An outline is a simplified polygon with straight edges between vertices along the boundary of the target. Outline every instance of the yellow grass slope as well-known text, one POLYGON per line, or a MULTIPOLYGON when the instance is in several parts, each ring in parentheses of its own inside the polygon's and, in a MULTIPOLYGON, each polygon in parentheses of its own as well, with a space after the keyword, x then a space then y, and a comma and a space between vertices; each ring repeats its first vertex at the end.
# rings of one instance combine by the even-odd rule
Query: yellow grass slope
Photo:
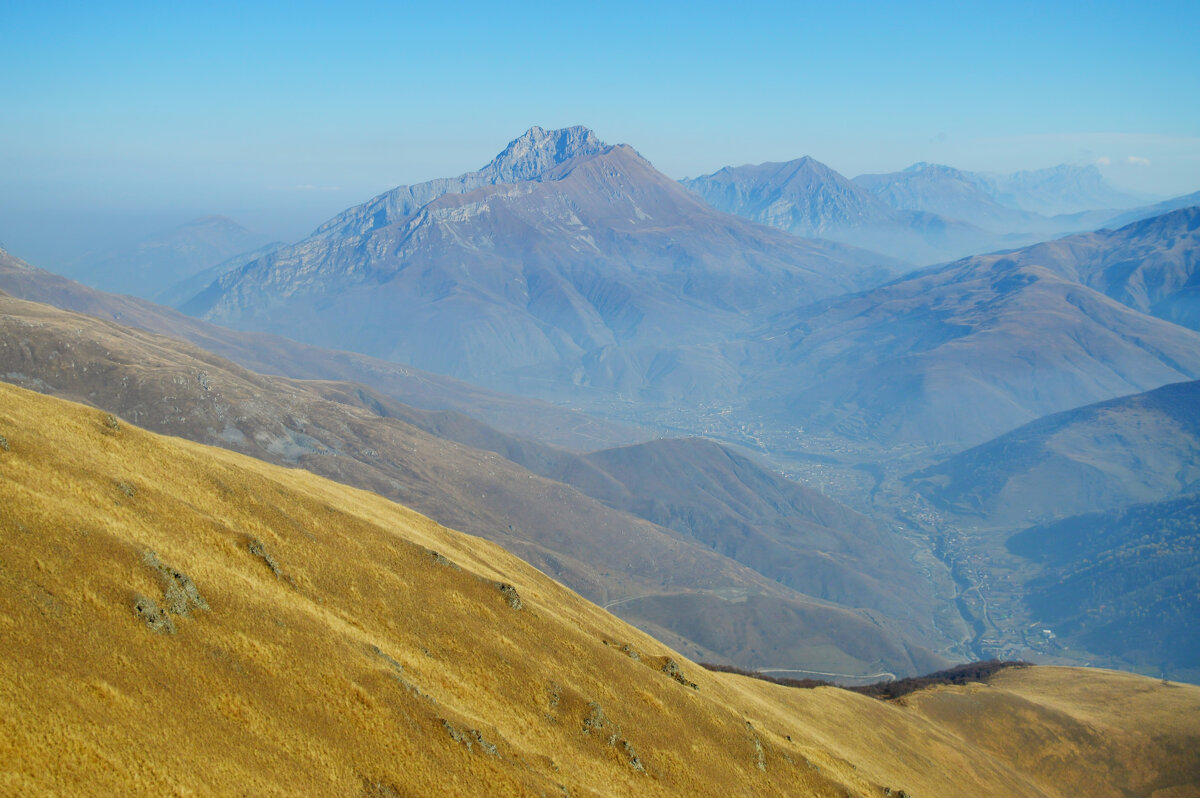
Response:
POLYGON ((884 795, 1077 795, 1084 784, 1102 794, 1195 795, 1200 739, 1200 689, 1111 673, 1039 668, 1005 673, 993 685, 935 689, 891 705, 835 689, 800 691, 704 671, 486 541, 458 534, 372 494, 226 452, 147 433, 95 410, 0 384, 0 792, 5 794, 504 795, 884 795))

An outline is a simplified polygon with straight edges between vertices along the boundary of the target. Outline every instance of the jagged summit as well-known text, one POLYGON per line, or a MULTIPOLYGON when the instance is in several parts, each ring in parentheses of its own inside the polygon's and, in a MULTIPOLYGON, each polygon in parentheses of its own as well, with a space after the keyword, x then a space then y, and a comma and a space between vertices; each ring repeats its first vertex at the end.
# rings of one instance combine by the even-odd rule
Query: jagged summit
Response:
POLYGON ((469 193, 485 186, 539 180, 549 171, 577 157, 598 154, 608 148, 589 128, 578 126, 549 131, 534 125, 523 134, 509 143, 501 153, 481 169, 450 178, 441 178, 414 185, 401 185, 339 215, 317 228, 312 236, 320 237, 332 234, 361 233, 405 219, 430 202, 445 195, 469 193))
POLYGON ((495 183, 508 183, 536 179, 547 170, 578 156, 595 154, 607 147, 591 130, 580 125, 556 130, 546 130, 538 126, 533 126, 518 138, 509 143, 503 151, 480 172, 488 174, 495 183))
POLYGON ((930 175, 942 176, 960 179, 971 179, 969 175, 961 170, 947 165, 922 161, 917 162, 902 170, 901 174, 911 174, 926 173, 930 175))

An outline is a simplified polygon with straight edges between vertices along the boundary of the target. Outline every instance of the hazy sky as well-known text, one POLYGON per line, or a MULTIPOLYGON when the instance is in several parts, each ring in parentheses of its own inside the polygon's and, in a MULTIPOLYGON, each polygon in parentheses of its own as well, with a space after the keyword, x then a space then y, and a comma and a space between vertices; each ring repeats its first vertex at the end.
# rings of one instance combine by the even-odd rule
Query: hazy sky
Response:
POLYGON ((845 174, 898 170, 919 159, 993 172, 1093 161, 1119 186, 1167 196, 1200 190, 1200 2, 797 3, 400 3, 68 3, 3 1, 0 11, 0 244, 42 265, 117 238, 137 236, 202 214, 223 213, 278 238, 298 239, 330 215, 392 186, 477 169, 529 126, 588 125, 605 141, 630 143, 671 177, 695 176, 727 165, 813 156, 845 174))

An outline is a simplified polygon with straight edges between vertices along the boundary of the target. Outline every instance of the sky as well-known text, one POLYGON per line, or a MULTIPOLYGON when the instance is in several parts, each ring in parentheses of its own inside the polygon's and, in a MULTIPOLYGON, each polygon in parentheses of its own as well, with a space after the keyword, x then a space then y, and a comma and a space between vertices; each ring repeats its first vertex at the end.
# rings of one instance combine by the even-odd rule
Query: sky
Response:
POLYGON ((478 169, 529 126, 588 125, 607 143, 629 143, 671 177, 697 176, 728 165, 811 156, 848 175, 899 170, 918 160, 998 173, 1068 163, 1094 163, 1119 187, 1166 197, 1200 190, 1199 2, 1025 2, 981 3, 828 2, 338 3, 0 2, 0 246, 45 267, 206 214, 222 214, 279 239, 296 241, 330 216, 394 186, 478 169))

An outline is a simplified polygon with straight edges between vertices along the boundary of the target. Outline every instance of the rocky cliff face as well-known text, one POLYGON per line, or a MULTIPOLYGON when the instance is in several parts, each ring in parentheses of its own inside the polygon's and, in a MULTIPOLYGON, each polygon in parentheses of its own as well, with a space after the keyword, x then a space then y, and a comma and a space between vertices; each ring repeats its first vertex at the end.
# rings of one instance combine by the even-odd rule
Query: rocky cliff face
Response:
POLYGON ((313 236, 362 234, 412 215, 418 209, 439 197, 450 194, 465 194, 485 186, 539 179, 548 170, 573 158, 599 153, 605 146, 590 129, 579 126, 551 131, 535 126, 512 142, 492 161, 482 169, 452 178, 442 178, 410 186, 399 186, 335 217, 318 228, 313 236))

